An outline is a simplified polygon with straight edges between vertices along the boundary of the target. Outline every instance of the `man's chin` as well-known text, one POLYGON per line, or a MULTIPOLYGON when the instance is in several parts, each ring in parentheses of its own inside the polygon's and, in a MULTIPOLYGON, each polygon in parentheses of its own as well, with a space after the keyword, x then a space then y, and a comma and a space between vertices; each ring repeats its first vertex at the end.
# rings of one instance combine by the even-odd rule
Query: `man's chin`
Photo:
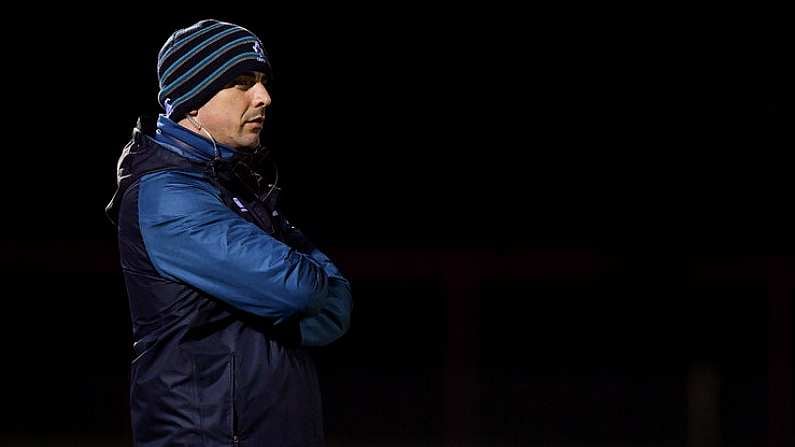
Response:
POLYGON ((243 143, 237 147, 238 150, 245 151, 252 151, 256 149, 259 145, 260 143, 260 138, 255 138, 257 139, 248 139, 240 143, 243 143))

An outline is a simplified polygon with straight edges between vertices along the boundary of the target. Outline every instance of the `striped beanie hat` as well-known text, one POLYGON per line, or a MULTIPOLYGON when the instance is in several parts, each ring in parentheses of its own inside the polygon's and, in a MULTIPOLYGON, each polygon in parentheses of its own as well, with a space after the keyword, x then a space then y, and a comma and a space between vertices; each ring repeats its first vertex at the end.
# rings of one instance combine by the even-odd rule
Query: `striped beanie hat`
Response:
POLYGON ((180 120, 189 111, 203 105, 222 88, 240 74, 251 71, 270 72, 270 65, 259 38, 245 28, 229 23, 213 20, 202 20, 191 26, 175 31, 168 39, 159 52, 157 70, 160 90, 158 96, 158 101, 165 110, 167 116, 175 121, 180 120))

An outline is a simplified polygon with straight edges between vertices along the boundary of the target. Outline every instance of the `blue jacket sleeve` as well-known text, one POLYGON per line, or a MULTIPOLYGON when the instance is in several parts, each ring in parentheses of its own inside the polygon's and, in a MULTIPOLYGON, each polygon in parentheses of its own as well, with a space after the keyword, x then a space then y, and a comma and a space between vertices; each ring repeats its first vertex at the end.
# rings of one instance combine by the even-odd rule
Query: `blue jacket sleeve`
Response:
POLYGON ((328 277, 328 294, 324 305, 313 315, 302 318, 299 323, 302 342, 304 346, 320 346, 329 344, 343 335, 350 328, 350 314, 353 307, 350 283, 339 271, 326 255, 315 248, 309 255, 322 266, 328 277))
POLYGON ((218 190, 199 174, 179 171, 163 171, 144 176, 141 180, 138 205, 140 229, 147 252, 154 266, 163 276, 184 282, 249 313, 282 320, 296 314, 322 308, 328 294, 328 277, 320 262, 289 247, 247 221, 223 204, 218 190))

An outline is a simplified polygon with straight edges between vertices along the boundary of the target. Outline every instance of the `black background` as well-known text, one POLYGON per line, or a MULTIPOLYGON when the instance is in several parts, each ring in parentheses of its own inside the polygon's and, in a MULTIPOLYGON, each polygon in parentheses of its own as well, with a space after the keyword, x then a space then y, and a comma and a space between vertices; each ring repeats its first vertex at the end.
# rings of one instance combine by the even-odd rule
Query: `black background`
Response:
POLYGON ((327 436, 331 445, 438 445, 458 438, 485 445, 676 445, 693 437, 691 381, 704 371, 719 382, 719 437, 728 445, 760 445, 768 431, 768 285, 740 266, 739 280, 710 282, 690 273, 716 265, 765 265, 772 255, 785 260, 794 252, 791 166, 792 74, 785 66, 791 55, 775 13, 753 14, 740 11, 548 9, 508 10, 497 7, 335 6, 278 9, 263 5, 206 11, 189 4, 179 13, 128 5, 20 13, 9 18, 4 74, 3 353, 4 401, 0 435, 21 446, 32 440, 51 445, 129 445, 126 380, 131 345, 126 298, 117 266, 114 230, 102 212, 115 187, 115 161, 139 115, 157 115, 155 65, 158 48, 173 31, 208 16, 244 25, 261 37, 274 67, 271 114, 262 138, 275 152, 283 183, 282 206, 290 218, 333 257, 353 281, 356 306, 351 333, 316 355, 323 387, 327 436), (522 259, 526 255, 540 261, 511 267, 527 275, 491 273, 476 281, 446 260, 477 259, 522 259), (543 278, 532 273, 555 259, 567 272, 576 252, 607 259, 607 267, 543 278), (466 428, 450 428, 455 415, 449 383, 461 374, 469 378, 460 388, 472 408, 466 428), (442 266, 431 274, 400 273, 418 270, 402 263, 428 259, 442 266), (458 302, 455 283, 472 284, 458 302), (472 322, 472 332, 459 339, 457 329, 472 322), (454 353, 471 341, 472 357, 454 353))

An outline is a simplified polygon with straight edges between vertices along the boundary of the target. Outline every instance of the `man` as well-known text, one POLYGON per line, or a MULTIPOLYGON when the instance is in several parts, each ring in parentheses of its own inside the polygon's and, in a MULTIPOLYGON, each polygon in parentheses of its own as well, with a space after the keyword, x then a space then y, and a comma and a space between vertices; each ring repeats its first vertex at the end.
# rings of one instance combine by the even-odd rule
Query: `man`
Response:
POLYGON ((269 163, 267 151, 260 147, 260 133, 271 98, 266 86, 270 65, 257 36, 237 25, 206 19, 173 34, 165 43, 158 56, 159 101, 165 110, 153 135, 147 135, 139 122, 118 163, 118 189, 106 211, 117 225, 121 263, 129 299, 136 356, 131 365, 130 396, 133 435, 135 446, 323 446, 322 411, 316 372, 304 346, 327 345, 348 330, 352 304, 349 284, 332 262, 280 214, 276 206, 277 174, 269 184, 259 168, 269 163))

